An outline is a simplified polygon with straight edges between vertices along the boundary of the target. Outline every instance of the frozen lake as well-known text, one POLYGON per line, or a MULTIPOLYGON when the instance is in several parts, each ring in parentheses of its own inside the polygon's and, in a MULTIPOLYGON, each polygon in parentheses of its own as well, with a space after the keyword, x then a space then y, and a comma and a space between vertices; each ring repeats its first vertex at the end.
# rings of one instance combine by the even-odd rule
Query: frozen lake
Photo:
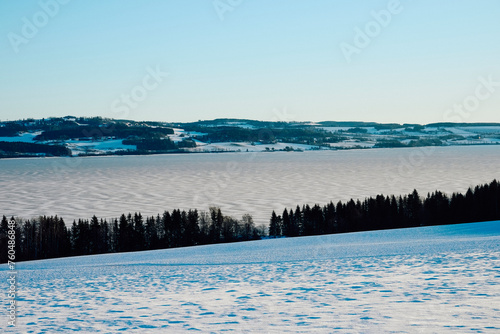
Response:
POLYGON ((122 213, 139 211, 146 215, 152 215, 176 208, 207 210, 210 205, 220 206, 224 213, 238 218, 249 212, 257 223, 268 223, 272 210, 282 211, 284 207, 294 207, 298 204, 325 204, 331 200, 335 201, 369 196, 379 194, 407 194, 415 188, 423 195, 437 189, 447 192, 464 191, 470 186, 500 178, 500 145, 494 146, 478 146, 330 151, 257 153, 189 154, 142 156, 67 158, 13 159, 0 160, 0 214, 13 215, 28 218, 33 216, 59 214, 69 223, 76 218, 89 218, 94 214, 100 217, 117 217, 122 213))
MULTIPOLYGON (((77 331, 88 333, 183 333, 191 331, 205 333, 233 332, 242 333, 400 333, 499 333, 500 326, 500 222, 491 222, 281 239, 276 239, 132 253, 109 254, 18 263, 18 316, 16 329, 7 328, 6 333, 66 333, 77 331)), ((7 265, 0 267, 0 273, 7 273, 7 265)))

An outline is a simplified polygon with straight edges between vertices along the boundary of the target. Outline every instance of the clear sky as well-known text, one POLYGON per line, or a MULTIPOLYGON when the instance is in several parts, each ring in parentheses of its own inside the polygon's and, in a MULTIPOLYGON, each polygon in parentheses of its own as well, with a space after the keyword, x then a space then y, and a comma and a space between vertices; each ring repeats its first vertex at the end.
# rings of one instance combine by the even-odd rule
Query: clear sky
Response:
POLYGON ((392 0, 388 1, 280 0, 48 0, 33 1, 0 0, 0 120, 72 115, 79 116, 99 116, 140 120, 191 121, 224 117, 287 121, 296 120, 350 120, 407 123, 425 123, 445 121, 470 122, 500 122, 500 0, 392 0))

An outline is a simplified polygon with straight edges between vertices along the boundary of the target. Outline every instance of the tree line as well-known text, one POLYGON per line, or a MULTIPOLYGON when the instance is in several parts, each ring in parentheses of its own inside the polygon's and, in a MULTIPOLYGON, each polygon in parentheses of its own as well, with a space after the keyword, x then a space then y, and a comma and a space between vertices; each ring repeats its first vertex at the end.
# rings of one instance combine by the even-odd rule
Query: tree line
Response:
POLYGON ((316 145, 328 142, 336 142, 344 138, 338 135, 330 133, 326 131, 317 129, 303 124, 303 128, 299 127, 275 127, 245 128, 237 126, 223 125, 209 127, 205 127, 197 125, 186 125, 184 130, 205 133, 205 135, 197 136, 199 140, 212 143, 219 142, 260 142, 266 144, 273 143, 279 141, 283 142, 316 145))
MULTIPOLYGON (((32 260, 81 255, 148 250, 261 239, 266 236, 273 237, 290 237, 436 225, 500 220, 500 186, 495 179, 491 183, 469 188, 465 194, 455 193, 449 196, 439 190, 429 194, 425 197, 421 197, 416 190, 407 195, 397 197, 380 195, 367 198, 362 201, 352 199, 347 202, 330 203, 323 206, 317 204, 312 207, 308 205, 298 206, 294 209, 284 209, 281 215, 272 212, 268 229, 256 227, 251 216, 247 214, 239 220, 222 214, 220 208, 211 207, 208 212, 199 212, 195 210, 182 210, 165 211, 161 214, 144 217, 139 213, 125 215, 109 220, 96 218, 95 214, 90 220, 80 219, 67 228, 63 218, 56 216, 42 216, 29 220, 16 219, 15 237, 16 253, 16 261, 32 260)), ((0 224, 0 256, 0 263, 7 262, 8 220, 4 215, 0 224)))
POLYGON ((469 188, 465 194, 455 193, 449 196, 439 191, 427 194, 425 198, 421 197, 416 190, 406 196, 388 196, 380 195, 356 201, 352 199, 345 203, 339 201, 336 205, 332 202, 323 206, 317 204, 312 207, 308 205, 298 206, 294 209, 285 209, 280 216, 273 211, 269 225, 269 237, 276 237, 286 236, 290 237, 387 229, 486 221, 500 220, 500 187, 496 179, 491 183, 469 188))
MULTIPOLYGON (((211 207, 208 212, 199 212, 195 210, 182 211, 178 209, 171 212, 165 211, 160 215, 143 217, 141 213, 123 214, 118 218, 109 220, 96 218, 95 214, 90 220, 80 219, 76 221, 68 228, 63 219, 57 216, 44 216, 27 220, 16 219, 15 237, 16 261, 34 260, 70 256, 149 250, 189 246, 260 239, 265 231, 256 227, 251 216, 247 214, 240 220, 223 215, 219 208, 211 207)), ((0 225, 0 249, 6 250, 0 253, 0 262, 7 262, 7 239, 8 219, 4 215, 0 225)))
POLYGON ((54 145, 33 143, 21 142, 10 142, 0 141, 0 157, 6 157, 27 155, 31 155, 39 153, 43 153, 48 155, 59 156, 70 156, 72 153, 70 149, 62 145, 54 145))
POLYGON ((80 125, 76 123, 66 122, 70 124, 57 129, 46 130, 39 134, 34 139, 38 141, 75 139, 90 138, 99 139, 105 137, 114 137, 120 139, 128 138, 133 136, 138 137, 163 137, 174 133, 173 128, 161 127, 152 127, 136 125, 129 125, 121 123, 98 124, 94 125, 80 125))
POLYGON ((198 146, 193 140, 189 139, 184 139, 176 143, 167 137, 164 138, 136 138, 126 139, 121 142, 125 145, 136 145, 138 152, 149 151, 166 152, 174 150, 178 150, 184 148, 189 148, 198 146))

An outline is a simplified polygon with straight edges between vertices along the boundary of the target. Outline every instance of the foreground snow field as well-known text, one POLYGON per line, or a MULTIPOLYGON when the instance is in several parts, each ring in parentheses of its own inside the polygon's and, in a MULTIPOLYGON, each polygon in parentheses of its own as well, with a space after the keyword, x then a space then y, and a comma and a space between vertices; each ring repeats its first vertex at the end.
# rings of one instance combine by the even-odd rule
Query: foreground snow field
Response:
MULTIPOLYGON (((407 332, 483 332, 498 333, 500 329, 500 222, 479 223, 270 240, 132 253, 112 254, 18 263, 18 328, 8 328, 7 332, 37 333, 72 332, 180 333, 189 331, 254 333, 407 332)), ((2 270, 5 275, 7 265, 2 265, 2 270)))

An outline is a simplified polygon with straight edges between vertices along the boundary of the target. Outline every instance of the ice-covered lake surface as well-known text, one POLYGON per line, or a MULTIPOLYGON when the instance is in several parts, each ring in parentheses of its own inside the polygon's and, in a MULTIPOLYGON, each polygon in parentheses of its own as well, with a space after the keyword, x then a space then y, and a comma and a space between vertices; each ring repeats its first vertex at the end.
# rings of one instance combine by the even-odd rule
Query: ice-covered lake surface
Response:
MULTIPOLYGON (((366 333, 402 332, 411 333, 475 332, 480 333, 498 333, 500 329, 500 222, 491 222, 282 239, 277 239, 132 253, 111 254, 18 263, 18 319, 16 331, 9 327, 6 332, 39 333, 68 333, 74 331, 112 333, 181 333, 189 331, 207 333, 234 332, 241 333, 329 333, 333 332, 366 333)), ((5 265, 0 270, 6 273, 5 265)))
POLYGON ((415 188, 423 195, 437 189, 446 192, 465 191, 468 187, 500 178, 500 145, 491 146, 437 147, 402 149, 381 149, 338 151, 252 153, 195 154, 140 156, 67 158, 0 159, 0 214, 13 215, 28 218, 33 216, 59 214, 70 224, 73 219, 90 218, 93 214, 104 218, 117 217, 123 213, 139 211, 146 215, 152 215, 176 208, 207 210, 210 205, 220 206, 224 214, 232 215, 238 218, 247 213, 251 214, 257 223, 268 223, 272 210, 277 210, 280 214, 285 207, 294 207, 298 204, 325 204, 330 201, 347 200, 380 194, 408 194, 415 188))

